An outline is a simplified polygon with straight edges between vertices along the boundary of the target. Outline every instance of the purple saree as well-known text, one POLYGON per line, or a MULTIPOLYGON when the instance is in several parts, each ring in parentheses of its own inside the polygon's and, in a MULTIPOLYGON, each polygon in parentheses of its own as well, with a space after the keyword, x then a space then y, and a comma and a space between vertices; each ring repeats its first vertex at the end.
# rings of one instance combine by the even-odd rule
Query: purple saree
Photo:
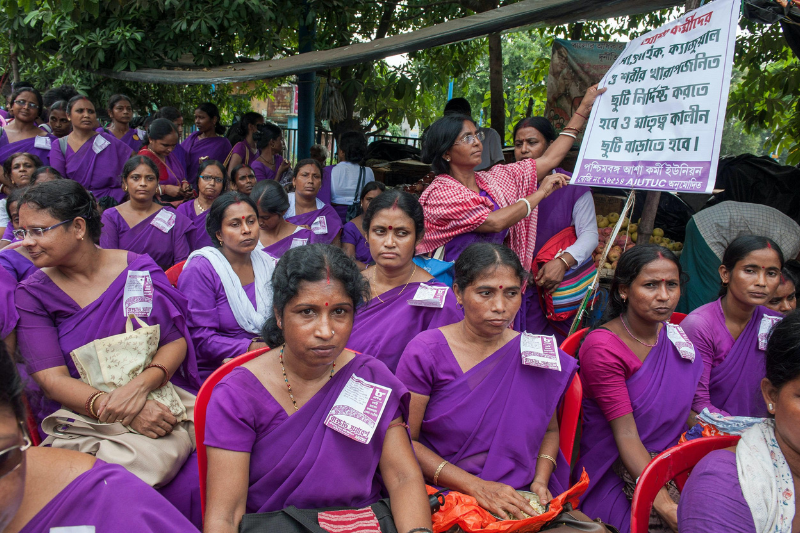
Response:
POLYGON ((111 134, 103 132, 83 144, 76 153, 68 144, 66 148, 66 153, 62 153, 60 144, 57 140, 53 142, 50 152, 50 164, 66 178, 73 179, 82 185, 98 199, 107 196, 114 198, 117 202, 121 202, 125 194, 121 187, 121 174, 124 165, 133 153, 130 147, 117 139, 111 134))
MULTIPOLYGON (((235 319, 219 276, 206 257, 194 257, 183 270, 178 281, 178 289, 187 297, 189 314, 187 315, 191 336, 197 352, 197 365, 200 376, 203 381, 228 358, 232 358, 247 352, 254 335, 242 329, 235 319)), ((251 283, 242 287, 251 303, 256 306, 255 284, 251 283)))
POLYGON ((355 259, 365 264, 369 264, 373 262, 373 259, 370 253, 366 240, 356 225, 352 221, 346 223, 342 232, 342 244, 346 243, 354 245, 355 249, 355 259))
POLYGON ((8 157, 14 153, 21 152, 25 152, 33 154, 39 157, 43 165, 50 165, 50 151, 58 142, 57 138, 51 134, 44 136, 38 136, 10 143, 8 135, 4 130, 0 134, 0 165, 2 165, 8 157))
POLYGON ((34 272, 38 270, 35 266, 22 252, 23 248, 17 247, 12 244, 7 247, 0 250, 0 265, 19 282, 25 280, 34 272))
POLYGON ((143 129, 133 128, 127 131, 119 140, 129 146, 133 152, 137 152, 141 149, 146 133, 143 129))
MULTIPOLYGON (((508 229, 493 233, 480 233, 476 231, 460 234, 452 238, 449 242, 445 244, 444 255, 444 261, 455 262, 463 251, 470 245, 477 242, 488 242, 502 245, 508 233, 508 229)), ((499 206, 495 200, 485 191, 481 190, 479 195, 490 199, 494 205, 494 211, 498 210, 499 206)))
POLYGON ((250 165, 256 177, 256 181, 268 180, 277 180, 276 172, 282 163, 284 159, 281 155, 276 154, 274 157, 274 161, 275 171, 265 165, 258 159, 251 161, 250 165))
POLYGON ((124 523, 124 530, 144 533, 177 532, 198 532, 195 527, 155 490, 120 466, 97 460, 93 467, 76 478, 54 498, 21 529, 19 533, 36 533, 63 528, 78 531, 83 526, 90 526, 92 531, 119 531, 120 525, 124 523))
POLYGON ((223 162, 231 151, 231 145, 227 138, 219 136, 199 139, 200 132, 196 131, 188 136, 180 145, 185 153, 186 173, 186 178, 193 187, 196 187, 199 167, 202 162, 207 159, 223 162))
MULTIPOLYGON (((696 387, 703 369, 702 359, 697 354, 693 362, 683 358, 667 336, 667 328, 662 328, 656 346, 651 349, 641 366, 626 382, 635 421, 642 443, 649 452, 660 452, 675 444, 687 427, 687 419, 696 387)), ((585 467, 590 479, 590 484, 582 499, 580 509, 592 518, 599 517, 605 522, 617 527, 623 533, 630 531, 630 503, 623 492, 623 482, 611 468, 620 455, 609 422, 595 400, 585 394, 583 402, 583 426, 581 439, 580 458, 573 471, 580 473, 585 467)), ((591 358, 628 351, 627 347, 616 335, 605 329, 597 329, 587 336, 580 353, 582 372, 586 372, 591 358)))
POLYGON ((190 250, 193 251, 209 246, 213 246, 213 242, 207 231, 205 226, 208 213, 207 210, 197 215, 195 208, 196 199, 180 204, 176 210, 178 213, 184 215, 191 223, 191 229, 188 236, 190 250))
POLYGON ((287 217, 286 220, 294 224, 311 228, 317 219, 323 220, 326 228, 323 234, 321 230, 317 235, 317 242, 329 244, 335 240, 342 228, 341 220, 335 210, 329 205, 325 205, 323 208, 306 213, 287 217))
MULTIPOLYGON (((529 490, 535 476, 539 447, 558 404, 577 370, 576 360, 559 350, 561 371, 522 365, 519 335, 464 374, 441 330, 432 329, 421 333, 406 346, 397 369, 397 377, 414 393, 429 397, 418 441, 456 466, 482 479, 506 484, 518 490, 529 490)), ((557 460, 560 466, 550 478, 549 488, 554 497, 569 489, 569 466, 560 451, 557 460)))
POLYGON ((190 252, 189 239, 192 233, 192 222, 182 215, 176 213, 174 226, 166 233, 152 224, 162 210, 175 211, 168 207, 164 207, 131 228, 119 213, 116 207, 104 210, 102 217, 103 227, 99 246, 106 249, 122 249, 141 254, 148 254, 159 266, 162 270, 166 270, 172 266, 187 259, 190 252))
POLYGON ((327 205, 331 205, 331 201, 332 191, 331 186, 332 174, 332 170, 335 165, 325 166, 323 170, 322 182, 320 190, 318 191, 317 198, 323 202, 327 205))
POLYGON ((224 161, 225 166, 229 163, 230 159, 234 154, 240 156, 241 160, 241 164, 252 165, 253 163, 258 157, 260 153, 258 150, 252 150, 245 141, 241 141, 234 145, 224 161))
MULTIPOLYGON (((415 306, 408 303, 414 296, 420 285, 420 282, 413 282, 404 287, 397 287, 380 295, 380 299, 374 298, 357 310, 350 339, 347 346, 352 350, 373 355, 387 366, 394 373, 401 356, 408 343, 422 332, 458 322, 463 319, 463 311, 458 309, 457 302, 452 290, 447 291, 443 308, 415 306)), ((432 286, 445 287, 442 283, 432 279, 425 284, 432 286)))
POLYGON ((340 506, 345 507, 363 507, 380 500, 382 488, 378 470, 385 434, 392 420, 398 417, 407 420, 409 395, 404 385, 388 371, 385 366, 369 355, 357 355, 337 372, 315 396, 290 416, 246 367, 237 367, 215 387, 208 405, 205 445, 228 450, 250 453, 249 487, 246 508, 247 513, 278 511, 292 505, 302 509, 340 506), (340 393, 352 375, 392 389, 370 444, 362 444, 325 426, 324 422, 340 393))
POLYGON ((3 305, 0 305, 0 340, 4 339, 15 329, 19 317, 15 306, 14 293, 16 288, 17 282, 11 275, 3 269, 0 269, 0 301, 3 305))
POLYGON ((326 242, 310 230, 298 227, 294 233, 284 238, 277 242, 263 248, 263 251, 267 253, 278 261, 289 249, 296 247, 319 242, 326 242))

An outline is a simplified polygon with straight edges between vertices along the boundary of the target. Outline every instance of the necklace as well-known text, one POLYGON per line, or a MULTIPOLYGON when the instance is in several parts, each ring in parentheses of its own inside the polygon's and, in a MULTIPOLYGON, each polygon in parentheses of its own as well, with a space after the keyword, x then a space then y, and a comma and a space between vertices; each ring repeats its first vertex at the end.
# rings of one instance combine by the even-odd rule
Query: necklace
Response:
MULTIPOLYGON (((284 379, 288 389, 288 393, 291 400, 296 411, 300 410, 293 396, 293 392, 286 373, 285 368, 283 361, 283 355, 285 346, 285 342, 282 346, 279 357, 279 361, 281 366, 284 379)), ((335 359, 330 372, 329 379, 332 379, 334 373, 335 367, 335 359)))
MULTIPOLYGON (((405 289, 408 285, 413 277, 416 271, 417 267, 416 263, 414 263, 414 267, 410 276, 408 280, 403 287, 398 295, 398 297, 403 293, 405 289)), ((372 289, 375 293, 376 296, 381 303, 385 303, 385 301, 381 299, 376 289, 373 286, 372 289)), ((374 275, 375 271, 374 270, 371 277, 371 281, 374 281, 374 275)))
POLYGON ((196 202, 195 202, 199 210, 199 212, 198 214, 202 213, 208 209, 206 208, 204 208, 199 201, 199 199, 197 199, 196 202))
POLYGON ((620 318, 626 331, 630 336, 632 338, 636 341, 645 346, 651 348, 657 346, 659 340, 658 335, 655 344, 649 344, 639 339, 633 335, 628 326, 625 319, 625 315, 620 315, 620 318))

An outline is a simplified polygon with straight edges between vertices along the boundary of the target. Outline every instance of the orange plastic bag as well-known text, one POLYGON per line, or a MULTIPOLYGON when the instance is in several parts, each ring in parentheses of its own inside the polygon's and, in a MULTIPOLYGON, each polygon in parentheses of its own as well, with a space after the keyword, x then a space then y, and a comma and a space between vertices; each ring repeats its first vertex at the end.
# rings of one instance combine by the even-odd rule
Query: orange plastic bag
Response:
MULTIPOLYGON (((528 533, 538 532, 544 525, 555 518, 562 510, 566 502, 571 503, 574 509, 578 507, 579 498, 587 489, 590 479, 584 469, 579 481, 568 490, 551 500, 549 510, 543 514, 522 520, 507 520, 499 521, 487 511, 479 506, 476 499, 464 494, 452 491, 446 495, 445 502, 441 509, 432 516, 434 533, 442 533, 457 525, 466 533, 488 532, 499 533, 523 532, 528 533)), ((429 486, 427 488, 429 494, 434 494, 437 490, 429 486)))

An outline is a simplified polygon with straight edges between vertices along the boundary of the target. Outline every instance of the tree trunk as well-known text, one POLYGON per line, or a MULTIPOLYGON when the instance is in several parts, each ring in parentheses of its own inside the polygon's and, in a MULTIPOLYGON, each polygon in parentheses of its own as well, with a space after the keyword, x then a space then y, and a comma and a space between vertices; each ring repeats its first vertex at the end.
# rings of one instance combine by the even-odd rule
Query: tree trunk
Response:
POLYGON ((493 33, 488 36, 489 48, 489 70, 491 101, 491 127, 499 133, 501 141, 505 146, 505 110, 503 69, 502 46, 501 33, 493 33))
POLYGON ((580 40, 582 35, 582 31, 584 26, 584 22, 578 22, 573 25, 571 34, 570 39, 573 40, 580 40))
POLYGON ((15 45, 10 31, 9 30, 10 56, 10 60, 12 72, 12 83, 15 84, 20 81, 19 70, 19 66, 18 59, 16 53, 16 45, 15 45))

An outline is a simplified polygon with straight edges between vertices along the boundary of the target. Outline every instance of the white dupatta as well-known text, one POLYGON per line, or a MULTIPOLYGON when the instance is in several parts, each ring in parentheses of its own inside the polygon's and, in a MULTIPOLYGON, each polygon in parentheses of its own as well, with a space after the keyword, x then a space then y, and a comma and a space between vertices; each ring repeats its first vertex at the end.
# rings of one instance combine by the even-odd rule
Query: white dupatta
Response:
POLYGON ((275 266, 275 261, 259 248, 254 249, 250 255, 254 273, 256 293, 256 307, 255 309, 246 294, 240 280, 233 270, 230 264, 220 250, 213 247, 205 247, 192 253, 188 258, 185 267, 189 264, 194 257, 200 256, 207 259, 220 279, 227 299, 236 320, 241 328, 253 334, 260 335, 266 321, 272 314, 273 291, 271 281, 275 266))
POLYGON ((738 476, 743 495, 751 511, 757 533, 791 533, 795 509, 794 484, 792 474, 784 456, 776 440, 774 420, 766 419, 761 423, 756 425, 744 432, 736 450, 736 457, 738 476))

